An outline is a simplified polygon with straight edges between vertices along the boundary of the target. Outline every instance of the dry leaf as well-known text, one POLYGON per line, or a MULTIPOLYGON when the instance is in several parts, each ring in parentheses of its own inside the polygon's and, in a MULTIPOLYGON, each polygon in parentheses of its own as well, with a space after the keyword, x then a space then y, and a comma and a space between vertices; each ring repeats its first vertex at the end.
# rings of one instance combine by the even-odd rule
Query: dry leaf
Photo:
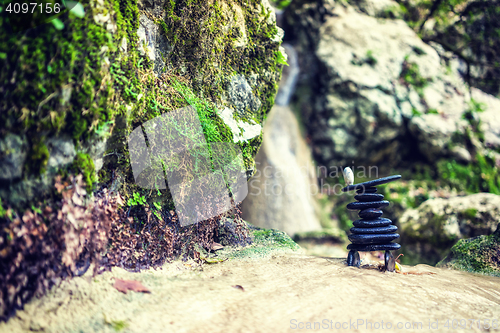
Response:
POLYGON ((241 285, 234 285, 231 287, 238 289, 242 291, 246 291, 245 290, 241 285))
POLYGON ((225 247, 220 244, 215 242, 213 242, 211 246, 211 249, 215 251, 221 249, 222 249, 225 247))
POLYGON ((128 290, 131 290, 137 292, 150 293, 150 291, 145 287, 141 284, 141 282, 133 280, 124 280, 116 278, 115 277, 115 282, 113 286, 117 290, 126 294, 128 290))

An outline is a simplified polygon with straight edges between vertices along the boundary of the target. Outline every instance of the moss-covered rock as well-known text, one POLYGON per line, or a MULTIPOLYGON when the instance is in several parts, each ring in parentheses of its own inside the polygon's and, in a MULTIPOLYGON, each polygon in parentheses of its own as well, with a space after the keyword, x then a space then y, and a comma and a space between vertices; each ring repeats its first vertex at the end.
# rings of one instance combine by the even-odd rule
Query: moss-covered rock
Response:
MULTIPOLYGON (((2 10, 0 14, 0 169, 0 254, 3 264, 0 271, 0 320, 11 314, 37 292, 45 290, 58 279, 75 274, 74 270, 67 270, 54 246, 45 246, 41 252, 23 245, 30 239, 11 230, 24 230, 44 244, 53 239, 63 249, 78 246, 83 256, 89 253, 103 266, 119 265, 134 270, 160 264, 175 256, 196 258, 196 248, 210 248, 218 232, 220 216, 189 226, 181 226, 168 187, 152 191, 136 185, 130 162, 128 136, 136 128, 160 115, 191 106, 199 120, 206 143, 220 142, 236 144, 241 150, 247 175, 253 174, 255 156, 260 146, 262 124, 273 103, 282 66, 281 34, 276 25, 274 13, 267 0, 197 0, 147 0, 85 0, 73 10, 63 10, 54 17, 37 16, 32 20, 19 20, 2 10), (108 202, 110 192, 116 194, 118 207, 101 209, 94 217, 96 223, 93 231, 99 235, 102 247, 96 247, 95 241, 87 237, 68 234, 66 224, 77 224, 63 204, 72 198, 59 189, 70 185, 75 174, 83 174, 78 179, 94 197, 88 199, 108 202), (25 278, 30 262, 24 255, 34 253, 30 260, 37 262, 43 251, 51 255, 42 269, 30 272, 30 278, 25 278), (36 216, 38 225, 43 226, 46 234, 37 232, 27 224, 30 216, 36 216), (24 280, 23 289, 11 288, 19 279, 24 280)), ((246 232, 235 226, 232 230, 235 237, 246 237, 246 232)), ((65 261, 82 259, 79 252, 65 261)), ((228 212, 227 216, 237 218, 241 213, 228 212)), ((86 201, 77 203, 85 211, 86 201)))
MULTIPOLYGON (((82 1, 84 16, 68 11, 61 12, 57 18, 64 26, 48 23, 20 30, 19 23, 2 12, 0 18, 0 64, 0 92, 3 97, 0 103, 0 135, 3 140, 0 162, 2 169, 14 164, 23 174, 3 175, 0 193, 4 203, 15 208, 29 207, 32 201, 50 198, 53 178, 56 174, 83 172, 90 188, 110 181, 115 168, 126 176, 126 182, 131 182, 126 137, 133 128, 163 113, 189 105, 196 107, 208 142, 218 141, 229 142, 237 141, 243 152, 246 165, 250 173, 254 164, 253 159, 261 143, 261 124, 272 105, 281 69, 280 56, 281 35, 276 27, 274 13, 267 1, 214 0, 210 1, 126 1, 105 0, 101 1, 82 1), (49 148, 49 143, 68 138, 77 153, 67 155, 69 162, 49 167, 56 151, 49 148), (89 172, 89 162, 82 154, 92 157, 95 171, 89 172), (253 136, 241 134, 252 126, 253 136), (20 146, 14 150, 7 148, 13 142, 20 146), (38 184, 36 191, 29 191, 33 182, 38 184), (100 148, 88 154, 94 145, 100 148)), ((138 189, 124 186, 125 196, 138 189)))
POLYGON ((451 252, 446 259, 437 264, 438 266, 447 267, 454 269, 462 270, 496 276, 500 276, 500 223, 495 232, 489 236, 484 235, 468 239, 464 239, 460 240, 452 247, 451 252))
POLYGON ((460 239, 492 234, 500 220, 500 196, 488 193, 480 193, 472 195, 447 199, 443 198, 428 199, 416 209, 408 209, 399 220, 402 237, 403 251, 419 261, 434 264, 444 257, 452 246, 460 239))

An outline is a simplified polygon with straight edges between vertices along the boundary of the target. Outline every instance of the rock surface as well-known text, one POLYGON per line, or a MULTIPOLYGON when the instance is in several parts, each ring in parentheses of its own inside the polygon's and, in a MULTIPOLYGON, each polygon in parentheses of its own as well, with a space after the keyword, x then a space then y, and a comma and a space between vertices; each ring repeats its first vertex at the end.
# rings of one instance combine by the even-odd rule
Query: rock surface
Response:
MULTIPOLYGON (((307 1, 294 1, 284 15, 289 29, 296 41, 301 67, 305 71, 299 78, 297 100, 302 110, 307 130, 313 145, 313 152, 318 161, 327 165, 348 165, 353 161, 357 164, 395 166, 400 165, 402 161, 420 156, 432 162, 439 156, 471 161, 465 145, 453 136, 458 132, 463 136, 470 124, 462 117, 470 108, 468 88, 459 75, 460 64, 455 60, 445 63, 435 48, 423 42, 404 21, 375 17, 388 6, 399 6, 389 1, 355 1, 352 6, 342 2, 328 1, 314 4, 307 1)), ((486 112, 476 114, 485 124, 482 128, 492 145, 499 141, 500 124, 496 121, 486 124, 500 106, 500 100, 474 89, 471 97, 480 102, 490 101, 486 112)))
MULTIPOLYGON (((118 268, 93 278, 88 275, 65 282, 60 287, 41 299, 35 299, 7 323, 0 323, 0 332, 28 332, 33 329, 48 332, 114 332, 120 328, 125 332, 198 332, 207 330, 211 332, 295 332, 300 327, 311 331, 320 324, 322 329, 336 331, 335 324, 364 332, 380 332, 380 325, 383 320, 385 329, 390 322, 392 329, 406 325, 408 332, 430 331, 431 323, 435 331, 448 332, 446 321, 452 318, 498 318, 500 314, 500 279, 422 265, 414 267, 403 266, 404 271, 423 275, 383 273, 377 269, 348 267, 338 259, 325 259, 293 253, 276 253, 260 258, 244 258, 200 267, 188 267, 194 263, 176 262, 159 270, 151 270, 140 273, 129 273, 118 268), (138 281, 152 292, 148 294, 130 292, 126 295, 113 288, 115 278, 138 281)), ((473 326, 466 331, 483 332, 485 328, 473 326)))
POLYGON ((483 235, 490 235, 495 231, 500 220, 500 196, 488 193, 480 193, 461 197, 429 199, 415 209, 408 209, 399 220, 402 236, 401 242, 403 250, 415 252, 421 256, 431 258, 436 262, 440 260, 446 255, 446 251, 458 240, 483 235))

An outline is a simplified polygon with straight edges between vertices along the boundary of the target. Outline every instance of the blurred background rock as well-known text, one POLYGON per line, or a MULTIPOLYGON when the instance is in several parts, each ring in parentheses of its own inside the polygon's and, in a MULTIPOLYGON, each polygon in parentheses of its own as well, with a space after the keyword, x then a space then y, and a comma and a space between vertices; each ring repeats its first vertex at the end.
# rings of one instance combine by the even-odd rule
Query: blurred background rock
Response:
MULTIPOLYGON (((282 229, 302 241, 315 234, 314 243, 326 244, 323 237, 327 234, 328 244, 344 249, 342 243, 356 216, 344 207, 353 197, 331 192, 336 184, 344 184, 339 170, 346 166, 354 167, 355 183, 396 173, 403 174, 403 180, 383 187, 382 191, 392 203, 385 212, 400 229, 403 263, 422 263, 435 264, 446 256, 457 240, 484 235, 492 235, 500 221, 496 203, 500 197, 500 102, 498 98, 500 81, 499 6, 498 1, 392 1, 388 0, 332 1, 293 0, 273 2, 277 12, 277 23, 284 29, 290 66, 285 69, 277 100, 282 93, 291 96, 286 98, 301 130, 285 116, 272 117, 285 111, 273 110, 264 131, 264 144, 258 156, 272 162, 262 163, 261 168, 270 164, 277 169, 310 163, 308 155, 290 154, 291 142, 306 142, 312 153, 319 191, 288 196, 249 196, 243 207, 249 221, 257 225, 282 229), (310 213, 283 219, 276 218, 297 210, 296 206, 307 212, 315 211, 315 218, 310 213), (279 153, 289 156, 289 160, 278 165, 271 161, 279 153), (290 79, 286 73, 296 72, 297 66, 300 70, 290 94, 290 79), (274 213, 255 215, 257 201, 261 211, 274 213), (276 153, 270 157, 266 144, 272 145, 276 153), (301 133, 299 138, 291 139, 292 133, 301 133), (318 231, 318 221, 325 232, 318 231)), ((290 177, 283 174, 279 182, 280 186, 290 183, 314 183, 313 175, 295 173, 290 177)), ((488 260, 494 272, 499 272, 498 261, 488 260)))

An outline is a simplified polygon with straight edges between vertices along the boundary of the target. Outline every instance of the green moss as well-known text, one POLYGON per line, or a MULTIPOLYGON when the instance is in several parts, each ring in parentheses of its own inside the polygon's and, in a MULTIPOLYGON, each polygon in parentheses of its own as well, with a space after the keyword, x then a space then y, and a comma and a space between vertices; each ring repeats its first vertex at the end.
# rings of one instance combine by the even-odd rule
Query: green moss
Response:
POLYGON ((82 173, 83 177, 83 181, 87 184, 87 190, 90 194, 94 186, 97 181, 97 178, 95 172, 95 167, 92 158, 87 154, 81 153, 77 153, 76 157, 73 162, 72 167, 71 165, 70 170, 76 174, 82 173))
POLYGON ((7 216, 7 210, 3 207, 1 197, 0 200, 0 218, 3 218, 7 216))
POLYGON ((420 73, 419 67, 416 63, 409 61, 409 56, 406 56, 404 61, 402 70, 400 74, 400 78, 409 86, 413 86, 421 98, 423 98, 423 90, 428 84, 433 79, 424 77, 420 73))
POLYGON ((473 208, 469 208, 464 211, 463 212, 464 216, 465 216, 470 219, 474 219, 476 217, 478 210, 478 209, 473 208))
MULTIPOLYGON (((233 75, 256 75, 257 79, 252 92, 263 103, 258 111, 243 118, 261 123, 273 105, 282 64, 279 52, 279 44, 271 40, 277 33, 276 25, 267 22, 270 12, 266 12, 260 1, 253 0, 169 1, 165 3, 165 16, 155 18, 165 36, 170 49, 164 56, 165 66, 163 74, 158 77, 153 73, 153 63, 146 57, 140 56, 137 49, 138 41, 139 14, 137 0, 106 0, 102 2, 81 1, 86 15, 82 19, 64 12, 58 17, 65 26, 60 31, 50 24, 41 25, 26 34, 11 33, 4 17, 0 15, 0 55, 0 92, 3 98, 0 102, 0 120, 8 131, 25 134, 30 138, 49 137, 67 135, 73 137, 77 148, 90 138, 109 137, 109 130, 113 127, 114 148, 107 152, 106 164, 100 172, 101 180, 110 182, 112 174, 106 170, 119 170, 125 177, 124 197, 129 197, 138 190, 133 181, 127 147, 123 145, 130 130, 163 113, 193 104, 198 113, 208 142, 232 142, 232 132, 217 115, 216 106, 227 103, 226 89, 233 75), (93 16, 110 14, 110 21, 102 25, 96 23, 93 16), (115 22, 117 27, 116 32, 109 32, 106 28, 115 22), (127 45, 127 53, 120 49, 123 39, 127 45), (239 47, 235 45, 236 41, 243 42, 239 47)), ((46 147, 37 141, 31 144, 26 176, 38 175, 43 172, 48 156, 46 147)), ((258 137, 241 145, 246 167, 251 168, 262 139, 258 137)), ((84 172, 88 184, 95 184, 95 176, 90 171, 90 160, 80 157, 67 172, 84 172)))
POLYGON ((31 172, 37 173, 41 172, 45 172, 46 166, 50 155, 47 147, 42 140, 36 140, 33 144, 31 148, 31 153, 29 154, 28 171, 31 172))
POLYGON ((271 2, 275 7, 279 9, 283 9, 289 6, 292 1, 293 0, 271 0, 271 2))
POLYGON ((263 230, 258 230, 254 232, 254 240, 256 244, 268 245, 272 247, 289 248, 289 249, 296 250, 300 248, 286 233, 277 230, 271 229, 261 229, 263 230))
POLYGON ((123 330, 129 326, 129 325, 126 321, 120 320, 116 320, 118 321, 113 321, 112 320, 111 325, 116 332, 119 332, 123 330))
MULTIPOLYGON (((25 134, 29 137, 38 137, 40 132, 47 136, 65 132, 72 136, 77 143, 92 136, 99 125, 113 118, 115 109, 112 105, 112 99, 116 97, 112 82, 108 78, 105 62, 107 57, 111 62, 117 56, 116 47, 121 34, 111 35, 104 26, 97 25, 94 21, 93 14, 110 11, 112 7, 109 2, 104 2, 104 7, 100 8, 95 4, 91 5, 89 1, 81 1, 85 10, 85 17, 79 18, 66 12, 58 16, 64 24, 64 28, 60 31, 51 24, 42 24, 26 32, 15 32, 5 16, 0 16, 0 51, 6 54, 0 69, 0 90, 2 94, 0 105, 0 120, 9 131, 25 134)), ((36 174, 44 171, 43 162, 46 158, 46 149, 32 142, 32 150, 35 156, 31 155, 29 173, 36 174), (43 167, 31 167, 39 164, 43 167)))
POLYGON ((500 242, 500 228, 497 228, 497 230, 494 234, 487 236, 480 236, 475 238, 459 240, 452 248, 449 256, 438 264, 438 266, 446 266, 451 268, 500 277, 500 254, 498 250, 500 242))
POLYGON ((454 160, 442 160, 437 163, 438 171, 440 177, 443 181, 443 184, 447 184, 452 187, 469 193, 488 192, 498 194, 500 194, 500 172, 496 164, 494 157, 487 155, 485 156, 477 154, 474 162, 464 165, 459 163, 454 160))
POLYGON ((222 251, 218 251, 218 256, 237 259, 252 258, 258 258, 267 257, 278 252, 298 251, 301 249, 299 245, 294 242, 286 233, 276 230, 266 229, 260 229, 253 232, 253 237, 254 241, 252 245, 247 246, 243 248, 237 249, 226 248, 222 251))
POLYGON ((214 105, 208 101, 197 97, 187 85, 182 84, 178 81, 174 79, 173 87, 182 95, 191 106, 195 108, 198 114, 203 131, 207 142, 232 142, 232 133, 228 126, 224 123, 217 113, 214 105))

